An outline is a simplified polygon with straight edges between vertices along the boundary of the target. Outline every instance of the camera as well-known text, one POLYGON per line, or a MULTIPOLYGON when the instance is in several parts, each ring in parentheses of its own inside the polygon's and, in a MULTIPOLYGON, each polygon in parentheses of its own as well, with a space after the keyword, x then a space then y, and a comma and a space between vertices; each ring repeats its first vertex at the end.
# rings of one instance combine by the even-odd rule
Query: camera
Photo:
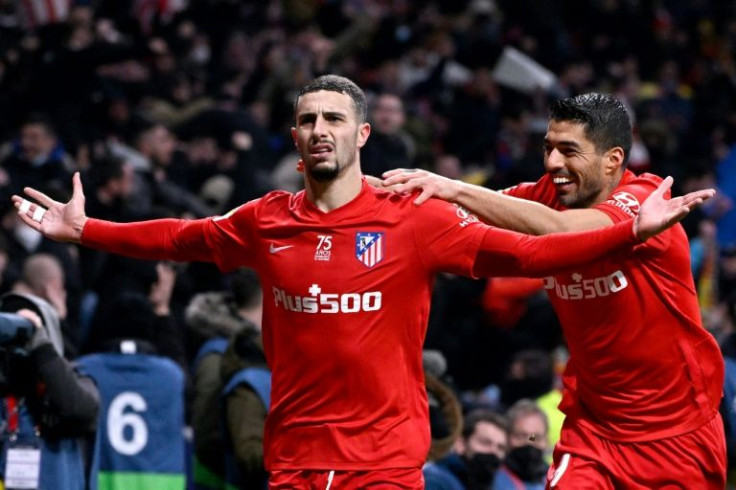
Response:
POLYGON ((36 326, 29 320, 17 314, 0 312, 0 396, 15 395, 23 395, 31 392, 36 385, 33 381, 34 373, 27 348, 27 343, 34 334, 36 326))
POLYGON ((10 345, 20 347, 24 346, 33 335, 35 327, 33 323, 25 317, 12 313, 6 313, 0 312, 0 346, 10 345))

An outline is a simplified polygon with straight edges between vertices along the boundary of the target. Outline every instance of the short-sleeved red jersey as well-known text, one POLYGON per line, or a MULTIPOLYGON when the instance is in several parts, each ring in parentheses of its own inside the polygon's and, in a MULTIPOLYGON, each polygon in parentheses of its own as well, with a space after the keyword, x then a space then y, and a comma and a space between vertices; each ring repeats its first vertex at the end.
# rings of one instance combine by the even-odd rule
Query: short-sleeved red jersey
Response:
MULTIPOLYGON (((617 253, 566 273, 545 278, 545 287, 560 320, 571 355, 565 378, 566 389, 561 408, 568 416, 604 437, 620 441, 647 441, 685 433, 710 421, 718 410, 722 392, 724 370, 722 358, 715 339, 703 328, 690 266, 688 241, 683 229, 677 225, 630 251, 617 253)), ((621 181, 605 202, 595 207, 609 215, 614 223, 636 216, 642 203, 662 180, 648 173, 638 177, 627 170, 621 181)), ((503 192, 516 197, 531 200, 562 210, 548 174, 535 183, 518 185, 503 192)))

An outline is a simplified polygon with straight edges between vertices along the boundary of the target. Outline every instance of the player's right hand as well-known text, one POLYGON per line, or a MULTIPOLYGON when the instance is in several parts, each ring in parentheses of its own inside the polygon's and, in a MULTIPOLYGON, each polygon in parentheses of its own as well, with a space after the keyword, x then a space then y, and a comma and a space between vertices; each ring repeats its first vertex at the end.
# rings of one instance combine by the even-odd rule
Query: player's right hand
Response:
POLYGON ((24 188, 24 193, 34 201, 15 195, 11 198, 21 220, 30 227, 47 237, 54 240, 64 242, 80 243, 83 228, 87 220, 84 210, 85 199, 79 174, 77 171, 73 177, 73 193, 69 202, 64 204, 54 200, 45 194, 35 189, 28 187, 24 188))
POLYGON ((402 168, 388 171, 382 174, 384 187, 390 187, 394 192, 401 193, 410 193, 416 190, 421 190, 418 196, 414 201, 414 205, 420 205, 432 197, 435 197, 450 202, 454 202, 459 195, 462 182, 438 175, 424 170, 414 169, 400 169, 402 168))

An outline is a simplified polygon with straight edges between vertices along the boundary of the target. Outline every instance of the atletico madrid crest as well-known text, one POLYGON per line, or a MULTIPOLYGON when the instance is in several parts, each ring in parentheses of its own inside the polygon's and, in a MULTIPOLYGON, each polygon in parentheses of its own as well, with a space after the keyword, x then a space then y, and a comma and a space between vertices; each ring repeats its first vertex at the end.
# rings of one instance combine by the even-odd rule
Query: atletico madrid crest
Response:
POLYGON ((370 268, 382 261, 385 255, 385 233, 381 232, 358 232, 356 235, 356 258, 366 266, 370 268))

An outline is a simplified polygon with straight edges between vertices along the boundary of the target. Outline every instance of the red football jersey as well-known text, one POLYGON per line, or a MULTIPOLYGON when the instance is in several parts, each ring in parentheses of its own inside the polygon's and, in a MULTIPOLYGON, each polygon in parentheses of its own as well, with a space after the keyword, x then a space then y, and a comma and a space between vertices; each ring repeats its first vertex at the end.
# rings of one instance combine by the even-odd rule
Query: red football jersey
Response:
POLYGON ((436 201, 421 210, 409 202, 366 188, 353 201, 327 214, 319 210, 301 193, 293 195, 279 191, 242 207, 216 223, 228 236, 237 235, 241 240, 227 242, 218 255, 223 270, 245 265, 257 269, 264 289, 263 342, 269 365, 273 367, 272 402, 265 430, 266 462, 268 469, 320 468, 337 469, 363 469, 420 466, 426 457, 430 440, 421 351, 426 329, 433 276, 439 269, 466 275, 470 274, 484 229, 473 222, 458 227, 464 218, 458 215, 457 208, 436 201))
POLYGON ((631 247, 636 241, 629 222, 584 234, 564 234, 533 237, 486 226, 462 208, 434 199, 419 207, 412 204, 414 196, 399 196, 364 184, 358 197, 327 214, 307 200, 304 193, 272 192, 221 217, 198 220, 164 220, 119 224, 90 219, 83 229, 82 244, 138 258, 216 262, 223 271, 246 265, 258 271, 264 292, 263 343, 272 376, 271 408, 266 423, 264 446, 267 470, 317 469, 362 470, 409 467, 418 468, 425 462, 430 440, 427 402, 421 360, 434 275, 439 271, 467 275, 545 275, 563 270, 565 264, 584 263, 610 251, 631 247))
MULTIPOLYGON (((647 441, 685 433, 709 421, 718 410, 723 386, 724 366, 716 340, 703 328, 690 265, 688 240, 681 226, 677 225, 630 251, 616 253, 569 272, 545 278, 545 287, 560 320, 571 355, 565 375, 566 392, 560 407, 567 415, 604 437, 621 441, 647 441)), ((638 177, 627 170, 620 183, 605 202, 595 207, 610 216, 614 223, 636 216, 642 203, 663 179, 648 173, 638 177)), ((545 175, 537 183, 520 185, 503 191, 509 195, 539 202, 561 210, 550 175, 545 175)))

